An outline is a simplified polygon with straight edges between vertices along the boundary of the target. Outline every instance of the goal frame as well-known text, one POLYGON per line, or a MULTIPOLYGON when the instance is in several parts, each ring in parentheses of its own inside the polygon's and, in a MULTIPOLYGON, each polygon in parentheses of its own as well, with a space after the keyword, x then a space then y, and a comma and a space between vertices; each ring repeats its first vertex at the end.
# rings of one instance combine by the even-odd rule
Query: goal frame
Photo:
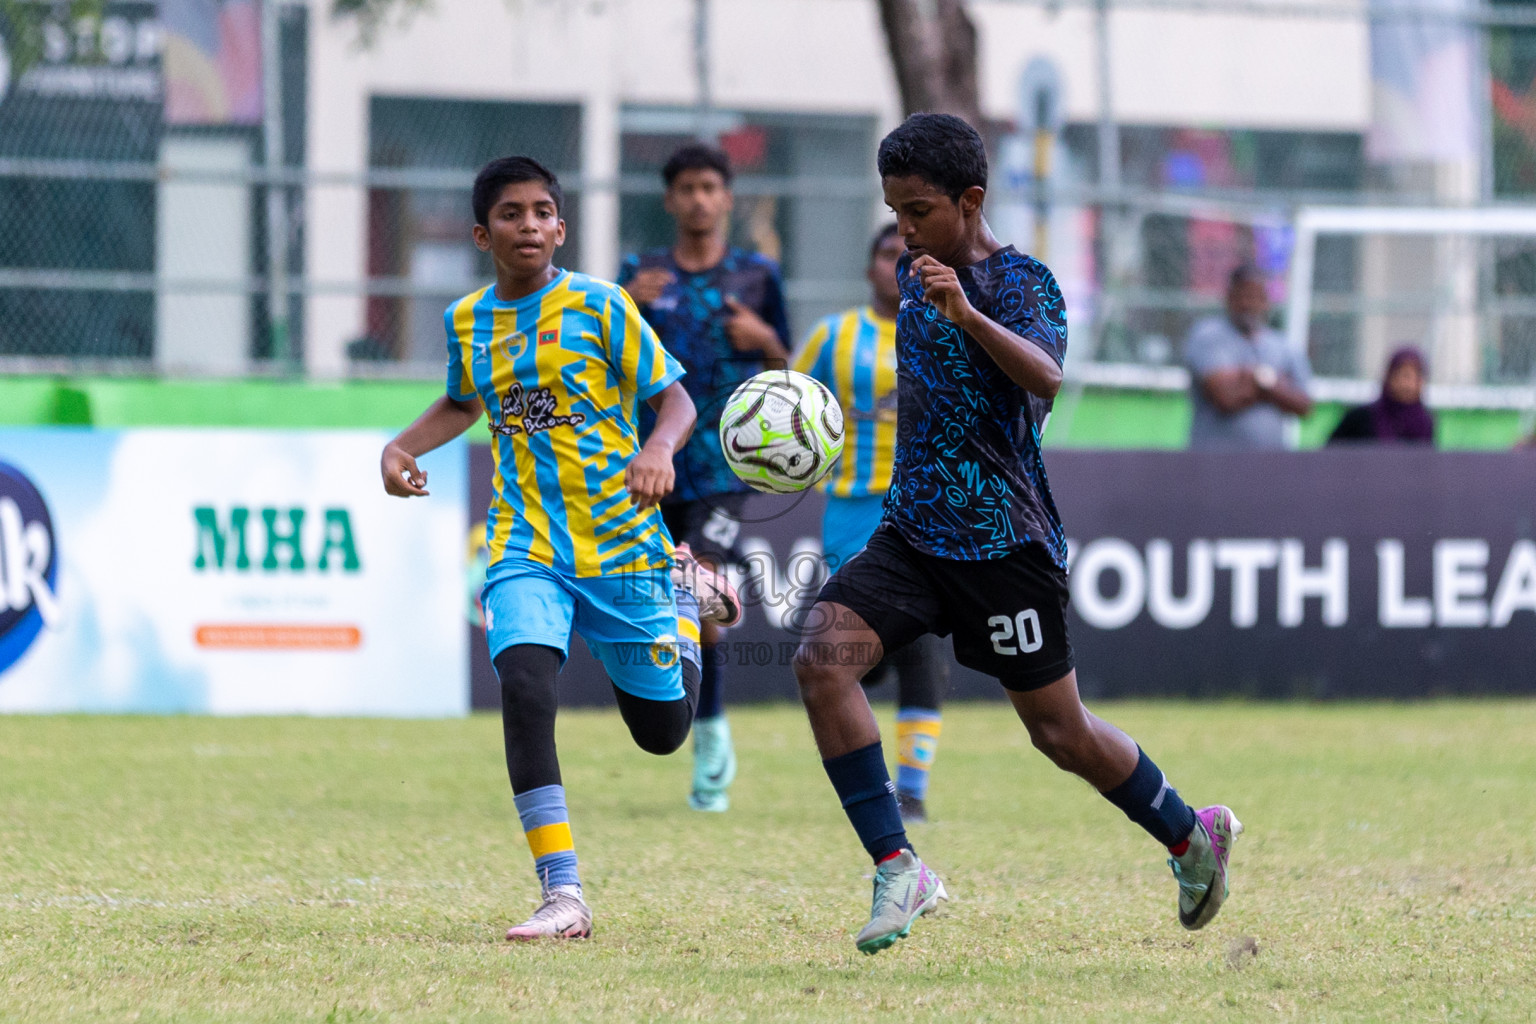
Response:
POLYGON ((1306 206, 1298 208, 1293 218, 1293 243, 1288 279, 1285 326, 1287 342, 1293 351, 1306 354, 1310 323, 1317 237, 1323 234, 1362 235, 1444 235, 1480 237, 1529 236, 1536 238, 1536 208, 1525 206, 1435 207, 1379 207, 1306 206))

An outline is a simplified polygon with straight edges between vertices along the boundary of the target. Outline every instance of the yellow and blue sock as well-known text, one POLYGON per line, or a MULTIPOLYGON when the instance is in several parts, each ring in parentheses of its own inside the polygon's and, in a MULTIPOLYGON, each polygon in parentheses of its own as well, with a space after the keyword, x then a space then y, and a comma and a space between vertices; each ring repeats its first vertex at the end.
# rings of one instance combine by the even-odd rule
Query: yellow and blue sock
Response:
POLYGON ((555 784, 537 788, 514 796, 524 832, 534 859, 536 873, 544 890, 559 884, 581 886, 563 786, 555 784))
POLYGON ((675 600, 677 611, 680 655, 683 661, 691 663, 698 670, 701 664, 700 625, 697 599, 692 593, 681 588, 675 588, 675 600))
POLYGON ((926 798, 930 772, 935 758, 942 725, 941 714, 935 709, 911 707, 897 709, 896 728, 898 744, 897 761, 898 767, 896 785, 898 793, 921 800, 926 798))

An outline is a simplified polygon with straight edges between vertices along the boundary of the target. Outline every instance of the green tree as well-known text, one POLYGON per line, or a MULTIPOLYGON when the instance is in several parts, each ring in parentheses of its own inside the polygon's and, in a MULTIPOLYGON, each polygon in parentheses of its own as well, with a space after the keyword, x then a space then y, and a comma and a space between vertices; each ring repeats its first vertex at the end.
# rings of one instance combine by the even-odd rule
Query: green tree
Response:
MULTIPOLYGON (((11 61, 11 75, 15 78, 42 59, 44 44, 42 28, 45 16, 55 11, 58 5, 38 3, 33 0, 0 0, 0 34, 11 61)), ((67 0, 68 20, 72 23, 82 18, 102 19, 108 0, 67 0)))

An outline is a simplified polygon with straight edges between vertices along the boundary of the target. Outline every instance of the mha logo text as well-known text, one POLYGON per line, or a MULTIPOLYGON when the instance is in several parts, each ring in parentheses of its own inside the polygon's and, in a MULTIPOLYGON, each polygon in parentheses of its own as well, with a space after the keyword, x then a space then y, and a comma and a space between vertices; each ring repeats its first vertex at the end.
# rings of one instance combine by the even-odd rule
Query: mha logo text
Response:
POLYGON ((56 629, 61 619, 57 598, 58 559, 51 517, 41 494, 25 475, 13 467, 0 462, 0 673, 17 661, 45 626, 56 629))
POLYGON ((250 571, 255 567, 267 572, 339 571, 350 574, 362 571, 350 513, 344 508, 326 508, 319 517, 309 516, 303 507, 230 507, 226 516, 210 505, 193 508, 196 542, 193 569, 200 571, 250 571), (305 525, 320 519, 319 533, 305 525), (247 543, 252 538, 259 547, 247 543))

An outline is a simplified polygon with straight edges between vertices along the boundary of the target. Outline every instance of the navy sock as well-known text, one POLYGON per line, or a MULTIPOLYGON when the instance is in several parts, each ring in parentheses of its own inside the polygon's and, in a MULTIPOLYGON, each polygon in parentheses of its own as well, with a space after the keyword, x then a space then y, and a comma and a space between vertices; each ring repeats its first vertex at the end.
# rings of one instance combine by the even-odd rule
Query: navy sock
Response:
POLYGON ((720 676, 720 663, 725 654, 723 643, 703 648, 698 705, 695 714, 695 719, 705 719, 719 717, 724 713, 722 687, 720 676))
POLYGON ((1174 847, 1186 840, 1194 828, 1196 821, 1194 812, 1182 799, 1153 761, 1138 747, 1138 762, 1130 777, 1123 784, 1101 794, 1165 847, 1174 847))
POLYGON ((889 776, 881 745, 878 741, 869 746, 823 761, 824 767, 861 842, 876 863, 910 846, 901 819, 893 785, 889 776))

